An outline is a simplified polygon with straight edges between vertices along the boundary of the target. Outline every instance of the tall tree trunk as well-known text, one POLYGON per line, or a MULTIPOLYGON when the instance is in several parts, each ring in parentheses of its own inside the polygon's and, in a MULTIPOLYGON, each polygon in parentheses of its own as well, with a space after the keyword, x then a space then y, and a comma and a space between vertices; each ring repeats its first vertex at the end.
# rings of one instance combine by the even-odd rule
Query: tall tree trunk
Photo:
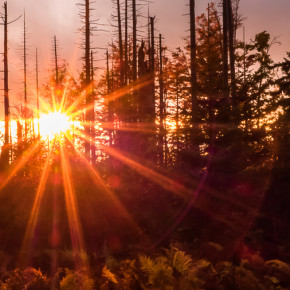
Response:
MULTIPOLYGON (((86 114, 85 119, 86 123, 85 130, 86 136, 89 140, 91 137, 91 129, 92 115, 92 111, 91 104, 92 106, 91 93, 91 78, 90 73, 91 75, 90 60, 90 35, 91 31, 90 26, 90 0, 85 0, 85 70, 86 76, 85 80, 86 90, 86 101, 85 99, 86 107, 86 114)), ((91 154, 90 147, 91 149, 90 141, 86 140, 84 145, 85 149, 85 154, 88 159, 92 159, 91 158, 90 152, 91 154)))
POLYGON ((214 98, 215 92, 212 90, 211 85, 212 81, 213 83, 213 74, 214 74, 211 63, 211 41, 210 22, 210 4, 208 4, 208 21, 207 42, 208 49, 207 54, 208 54, 207 58, 208 72, 208 84, 209 82, 208 89, 208 100, 209 106, 208 104, 209 120, 209 138, 211 143, 215 142, 214 141, 213 125, 214 123, 213 117, 213 113, 214 107, 213 109, 214 98))
POLYGON ((150 107, 151 111, 150 114, 150 122, 154 122, 155 116, 155 32, 154 25, 155 17, 150 17, 151 29, 151 49, 150 54, 151 62, 150 66, 151 82, 151 92, 150 107))
POLYGON ((58 64, 57 46, 56 36, 54 36, 54 48, 55 64, 55 82, 57 88, 59 84, 59 79, 58 64))
POLYGON ((227 13, 228 7, 228 1, 230 0, 223 0, 223 96, 226 103, 229 103, 229 96, 228 77, 228 30, 228 11, 227 13))
POLYGON ((148 24, 147 22, 148 28, 148 33, 147 31, 148 37, 148 50, 150 53, 151 49, 151 40, 150 25, 150 18, 149 3, 148 5, 148 18, 147 20, 148 24))
POLYGON ((180 82, 176 81, 176 138, 177 150, 177 154, 180 150, 180 140, 179 136, 180 132, 179 127, 179 83, 180 82))
POLYGON ((2 149, 2 162, 3 168, 7 168, 9 164, 9 123, 10 119, 9 102, 9 98, 8 77, 8 23, 7 6, 7 2, 4 2, 4 99, 5 121, 5 128, 4 145, 2 149))
POLYGON ((122 31, 121 15, 120 6, 120 0, 117 0, 117 7, 118 25, 118 29, 119 45, 119 49, 120 67, 120 81, 122 87, 124 84, 124 65, 123 54, 124 56, 123 49, 122 31))
POLYGON ((38 138, 40 138, 40 119, 39 102, 39 75, 38 58, 38 51, 36 47, 36 89, 37 105, 37 111, 38 127, 38 138))
POLYGON ((232 112, 234 123, 238 122, 237 113, 238 115, 237 108, 237 101, 236 86, 235 65, 235 57, 234 36, 234 25, 233 20, 232 5, 231 0, 228 0, 228 7, 227 11, 228 15, 229 37, 229 52, 230 58, 231 78, 231 92, 233 108, 233 114, 232 112))
POLYGON ((94 105, 95 100, 94 85, 94 66, 93 51, 91 51, 91 83, 92 105, 93 103, 92 113, 91 133, 91 154, 92 164, 95 164, 96 160, 96 154, 95 137, 95 122, 94 118, 95 114, 94 105))
POLYGON ((113 142, 113 125, 114 127, 113 120, 113 115, 112 100, 110 100, 111 87, 110 84, 110 78, 109 59, 109 53, 107 50, 106 54, 107 68, 106 80, 107 78, 107 95, 109 99, 108 100, 108 123, 109 141, 109 145, 112 146, 113 142))
POLYGON ((245 86, 246 80, 246 39, 245 41, 246 36, 245 27, 243 27, 243 41, 244 45, 243 60, 243 83, 245 86))
POLYGON ((24 110, 25 128, 25 133, 24 131, 25 139, 26 140, 27 140, 28 130, 28 109, 27 90, 27 58, 26 35, 26 28, 25 11, 24 13, 24 30, 23 45, 24 43, 23 50, 24 69, 24 104, 25 102, 24 110))
POLYGON ((163 165, 164 158, 163 154, 164 140, 164 93, 163 74, 163 59, 162 55, 163 51, 162 44, 162 36, 163 35, 159 34, 159 54, 160 52, 159 59, 160 65, 159 82, 160 92, 159 107, 160 117, 159 136, 159 157, 160 165, 163 165))
POLYGON ((125 44, 124 42, 125 48, 125 65, 124 69, 125 79, 125 85, 128 85, 128 70, 129 72, 128 65, 129 65, 128 60, 128 0, 125 0, 125 44))
POLYGON ((133 81, 135 82, 137 79, 137 17, 136 4, 136 0, 132 0, 133 24, 133 81))
POLYGON ((198 122, 199 118, 198 102, 197 93, 197 72, 196 49, 196 36, 195 13, 195 0, 190 0, 190 51, 191 61, 190 65, 191 71, 190 79, 191 87, 191 100, 192 106, 191 111, 192 131, 192 135, 193 149, 195 154, 199 156, 199 145, 197 141, 199 132, 198 128, 199 126, 198 122))

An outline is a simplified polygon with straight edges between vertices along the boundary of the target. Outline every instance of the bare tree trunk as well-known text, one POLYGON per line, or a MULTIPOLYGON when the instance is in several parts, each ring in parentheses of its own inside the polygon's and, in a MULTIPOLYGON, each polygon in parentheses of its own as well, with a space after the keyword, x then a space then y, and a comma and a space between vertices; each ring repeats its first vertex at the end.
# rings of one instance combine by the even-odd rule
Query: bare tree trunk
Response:
POLYGON ((228 2, 230 0, 223 0, 223 91, 224 89, 223 94, 224 99, 228 104, 229 100, 229 96, 228 77, 228 14, 227 10, 228 2))
POLYGON ((159 49, 160 57, 159 55, 160 63, 160 71, 159 78, 160 94, 159 107, 160 117, 159 136, 159 153, 160 165, 163 165, 164 158, 163 154, 164 140, 164 93, 163 74, 163 59, 162 54, 163 50, 162 45, 162 36, 163 35, 159 34, 159 49))
POLYGON ((8 23, 7 6, 7 2, 4 2, 4 99, 5 121, 5 128, 4 145, 2 149, 3 167, 6 168, 9 164, 9 125, 10 119, 9 102, 9 98, 8 77, 8 23))
POLYGON ((26 39, 27 41, 26 34, 26 28, 25 11, 24 13, 24 35, 23 39, 24 43, 23 50, 24 70, 24 104, 25 102, 24 110, 25 128, 25 133, 24 131, 25 139, 26 140, 27 140, 28 130, 28 110, 27 91, 27 54, 26 39))
POLYGON ((129 66, 128 59, 128 0, 125 0, 125 45, 125 65, 124 69, 125 79, 125 85, 129 84, 128 83, 128 64, 129 66))
POLYGON ((154 122, 155 116, 155 34, 154 25, 155 17, 150 17, 151 29, 151 43, 150 60, 150 64, 151 84, 151 99, 149 100, 150 104, 150 122, 154 122))
POLYGON ((59 79, 58 64, 57 46, 56 36, 54 36, 54 48, 55 64, 55 80, 56 88, 59 84, 59 79))
POLYGON ((213 80, 213 72, 211 64, 211 47, 210 45, 211 41, 210 22, 211 24, 210 13, 210 4, 208 4, 208 26, 207 45, 208 50, 207 54, 208 76, 209 87, 208 92, 208 101, 209 105, 208 109, 209 115, 209 137, 211 142, 213 143, 214 139, 213 128, 214 119, 213 121, 213 105, 214 93, 211 88, 211 84, 213 80))
MULTIPOLYGON (((86 136, 89 140, 91 137, 91 123, 92 115, 91 113, 92 109, 90 106, 92 105, 91 98, 91 78, 90 73, 91 75, 90 60, 90 35, 91 31, 90 26, 90 0, 85 0, 85 68, 86 76, 85 80, 86 90, 86 101, 85 99, 86 107, 86 112, 85 119, 86 123, 85 130, 86 136)), ((89 160, 90 158, 91 160, 90 150, 91 146, 90 145, 90 141, 86 140, 84 145, 85 149, 85 154, 89 160)))
POLYGON ((164 114, 165 112, 164 117, 164 167, 167 168, 168 162, 168 150, 167 133, 166 117, 167 99, 167 95, 165 90, 164 95, 164 114))
POLYGON ((238 122, 237 115, 237 102, 236 87, 235 66, 235 57, 234 36, 234 27, 233 20, 232 5, 231 0, 228 0, 228 7, 227 11, 228 15, 229 37, 229 52, 230 58, 231 78, 231 92, 233 108, 233 118, 234 122, 238 122))
POLYGON ((95 164, 96 160, 96 151, 95 128, 95 117, 94 119, 95 114, 94 105, 95 101, 94 84, 94 66, 93 51, 91 51, 91 82, 92 86, 91 90, 92 98, 92 102, 93 106, 92 110, 92 114, 91 133, 91 154, 92 164, 95 164))
POLYGON ((177 80, 176 85, 176 138, 177 148, 177 152, 181 151, 180 150, 180 141, 179 136, 180 132, 179 127, 179 84, 177 80))
POLYGON ((148 5, 148 21, 147 19, 148 24, 147 22, 148 28, 148 33, 147 31, 148 37, 148 50, 150 53, 151 49, 151 40, 150 25, 150 18, 149 3, 148 5))
POLYGON ((243 82, 245 86, 246 80, 246 39, 245 41, 246 36, 245 27, 243 27, 243 40, 244 46, 243 61, 243 82))
MULTIPOLYGON (((109 145, 112 146, 113 140, 113 132, 112 127, 114 126, 113 121, 113 117, 112 102, 109 98, 108 101, 108 123, 109 141, 109 145)), ((110 77, 109 60, 109 53, 107 50, 106 54, 107 64, 107 95, 110 99, 111 88, 110 83, 110 77)))
POLYGON ((38 138, 40 138, 40 119, 39 102, 39 76, 38 59, 38 51, 36 47, 36 89, 37 105, 37 110, 38 126, 38 138))
POLYGON ((124 65, 123 54, 124 56, 123 49, 122 31, 121 15, 120 6, 120 0, 117 0, 117 7, 118 23, 118 27, 119 45, 119 49, 120 67, 120 78, 121 86, 125 85, 124 84, 124 65))
POLYGON ((199 132, 198 127, 199 127, 198 123, 199 117, 198 103, 197 94, 197 72, 196 49, 196 36, 195 13, 195 0, 190 0, 190 47, 191 47, 190 51, 191 61, 190 65, 191 71, 190 79, 191 87, 191 98, 192 106, 191 110, 192 132, 193 151, 197 153, 195 154, 199 155, 199 146, 197 142, 199 132))
POLYGON ((132 0, 133 18, 133 81, 136 81, 137 79, 137 19, 136 4, 136 0, 132 0))

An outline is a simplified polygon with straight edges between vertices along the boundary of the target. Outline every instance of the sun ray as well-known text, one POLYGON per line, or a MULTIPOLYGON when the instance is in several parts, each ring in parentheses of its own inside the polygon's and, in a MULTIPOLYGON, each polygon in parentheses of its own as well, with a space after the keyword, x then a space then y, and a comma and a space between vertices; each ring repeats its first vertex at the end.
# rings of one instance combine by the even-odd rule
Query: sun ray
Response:
MULTIPOLYGON (((199 202, 202 190, 206 192, 215 198, 217 198, 232 205, 252 213, 252 211, 254 215, 254 209, 250 208, 241 202, 238 201, 233 198, 226 199, 222 194, 206 185, 205 181, 207 177, 207 173, 204 173, 202 180, 195 184, 196 189, 195 190, 187 188, 179 183, 178 183, 167 177, 166 177, 150 168, 143 165, 126 156, 127 155, 120 151, 110 147, 103 145, 99 146, 110 155, 118 159, 140 174, 154 182, 159 185, 163 188, 172 192, 183 198, 187 201, 186 206, 179 216, 176 222, 172 226, 169 230, 171 232, 181 221, 185 216, 189 209, 194 206, 196 208, 197 208, 210 216, 213 216, 215 220, 223 224, 229 228, 237 230, 237 228, 232 222, 227 220, 224 216, 214 214, 204 206, 203 201, 199 202)), ((76 132, 79 136, 83 138, 88 138, 81 132, 76 132)))
POLYGON ((60 111, 63 112, 66 100, 67 92, 69 83, 68 79, 65 84, 65 87, 64 88, 62 97, 61 102, 59 108, 60 106, 60 111))
POLYGON ((70 167, 67 155, 62 143, 60 143, 61 163, 62 172, 64 189, 65 193, 65 198, 66 208, 67 212, 71 238, 74 255, 75 261, 75 265, 77 270, 84 269, 89 270, 89 265, 87 260, 84 254, 85 250, 82 232, 79 217, 78 209, 76 203, 74 190, 72 180, 70 167))
MULTIPOLYGON (((73 117, 73 118, 81 114, 86 110, 90 110, 94 108, 94 104, 89 104, 91 105, 84 106, 79 110, 78 110, 73 113, 71 112, 85 99, 86 95, 83 93, 81 93, 79 98, 77 98, 73 104, 65 111, 73 117)), ((124 96, 128 93, 128 87, 126 87, 117 90, 110 94, 106 96, 107 101, 114 101, 124 96)), ((135 81, 137 82, 131 86, 129 90, 136 91, 146 86, 152 82, 152 80, 148 79, 144 78, 146 79, 135 81)), ((87 88, 83 90, 84 92, 87 88)))
POLYGON ((156 135, 156 130, 155 130, 148 128, 148 126, 138 123, 130 123, 129 127, 128 125, 127 125, 123 127, 116 128, 116 127, 113 122, 101 122, 102 126, 103 129, 108 130, 122 131, 135 132, 140 132, 156 135))
POLYGON ((170 191, 187 200, 192 194, 192 190, 187 189, 186 187, 179 183, 157 172, 152 169, 141 164, 128 157, 125 153, 111 147, 101 144, 100 147, 110 155, 118 159, 131 168, 143 176, 149 179, 159 185, 166 190, 170 191))
MULTIPOLYGON (((178 183, 171 179, 157 172, 152 169, 141 164, 128 157, 125 153, 111 147, 101 144, 100 143, 100 148, 107 152, 110 155, 118 159, 141 175, 149 179, 159 185, 163 188, 169 191, 173 192, 179 196, 185 199, 192 195, 192 191, 183 186, 182 184, 178 183)), ((74 131, 78 136, 87 141, 90 142, 90 138, 83 133, 78 130, 74 131)))
POLYGON ((20 253, 20 265, 25 266, 26 262, 27 256, 29 253, 30 244, 34 234, 34 232, 38 217, 41 203, 43 195, 46 185, 49 173, 50 166, 51 150, 49 150, 48 155, 46 159, 43 171, 40 180, 37 190, 33 206, 31 212, 27 227, 24 238, 20 253))
POLYGON ((51 97, 53 105, 53 110, 56 111, 57 109, 57 103, 56 98, 54 92, 54 88, 51 88, 51 97))
MULTIPOLYGON (((82 106, 82 109, 79 110, 77 115, 76 112, 72 113, 85 99, 86 98, 86 94, 85 93, 87 89, 90 85, 89 86, 82 90, 82 91, 79 96, 66 110, 66 112, 68 115, 72 115, 72 117, 74 117, 80 114, 85 110, 85 106, 82 106)), ((90 108, 92 108, 92 105, 87 106, 90 108)))
MULTIPOLYGON (((91 175, 93 181, 97 187, 101 187, 102 191, 106 194, 118 209, 118 210, 126 219, 130 224, 136 233, 141 234, 142 232, 141 228, 139 226, 134 220, 133 218, 128 212, 122 204, 121 202, 116 196, 108 187, 104 182, 96 168, 93 167, 87 159, 84 154, 80 154, 82 163, 86 166, 86 167, 91 175)), ((69 142, 73 145, 71 138, 68 136, 66 136, 69 142)))

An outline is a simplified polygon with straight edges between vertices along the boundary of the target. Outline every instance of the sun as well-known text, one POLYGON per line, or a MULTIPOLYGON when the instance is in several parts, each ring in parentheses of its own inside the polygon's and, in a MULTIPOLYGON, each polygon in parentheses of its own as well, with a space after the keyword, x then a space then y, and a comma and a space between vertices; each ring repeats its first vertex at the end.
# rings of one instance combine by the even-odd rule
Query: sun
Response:
POLYGON ((50 112, 46 114, 41 114, 39 119, 40 127, 40 132, 42 137, 48 137, 51 139, 61 135, 61 134, 65 133, 69 130, 70 130, 73 125, 73 123, 69 116, 68 116, 60 111, 53 111, 55 112, 50 112))

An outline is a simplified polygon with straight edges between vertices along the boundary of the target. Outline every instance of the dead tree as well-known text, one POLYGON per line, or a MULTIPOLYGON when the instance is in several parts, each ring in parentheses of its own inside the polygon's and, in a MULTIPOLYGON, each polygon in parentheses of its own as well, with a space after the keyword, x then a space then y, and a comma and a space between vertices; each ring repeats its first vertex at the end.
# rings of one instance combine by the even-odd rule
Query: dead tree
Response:
MULTIPOLYGON (((86 113, 85 120, 86 122, 85 131, 88 139, 89 138, 91 137, 91 126, 90 122, 91 116, 91 111, 89 108, 91 104, 91 95, 90 97, 91 91, 90 85, 91 83, 91 79, 90 72, 91 74, 90 63, 90 49, 91 51, 90 44, 91 44, 90 39, 91 32, 90 29, 90 2, 89 0, 85 0, 85 75, 86 97, 86 113)), ((86 140, 85 141, 85 153, 88 159, 90 159, 90 142, 86 140)))
POLYGON ((230 61, 231 81, 231 93, 233 109, 233 120, 237 122, 237 102, 236 85, 235 64, 235 55, 234 34, 234 25, 232 7, 232 1, 228 0, 227 5, 228 26, 229 34, 229 51, 230 61))
POLYGON ((155 17, 150 17, 151 31, 151 41, 150 60, 150 64, 149 69, 150 71, 151 93, 148 97, 149 107, 150 108, 148 114, 149 112, 148 118, 149 116, 149 122, 154 122, 155 116, 155 34, 154 25, 155 17))
POLYGON ((160 165, 163 165, 164 158, 163 157, 164 137, 164 92, 163 73, 163 59, 162 55, 163 51, 162 44, 162 36, 163 35, 159 34, 159 82, 159 87, 160 91, 159 96, 159 114, 160 119, 159 130, 159 159, 160 165))
POLYGON ((26 24, 25 11, 24 14, 24 19, 23 42, 23 61, 24 79, 24 111, 25 127, 24 132, 25 140, 27 140, 28 132, 28 109, 27 84, 27 43, 26 45, 27 39, 26 28, 26 24))
POLYGON ((196 42, 196 36, 195 13, 195 0, 190 0, 190 53, 190 57, 191 61, 190 64, 191 72, 190 76, 191 92, 191 104, 192 106, 191 111, 192 131, 192 135, 193 149, 196 155, 199 155, 199 145, 196 140, 198 139, 199 129, 198 120, 199 122, 198 96, 197 98, 197 75, 196 42))
POLYGON ((129 70, 128 68, 129 64, 128 57, 128 0, 125 0, 125 40, 124 44, 125 48, 124 47, 125 59, 124 69, 125 79, 125 85, 128 85, 128 74, 129 70))
POLYGON ((95 123, 94 106, 94 101, 92 93, 91 72, 91 58, 90 56, 92 47, 91 46, 91 35, 95 29, 94 25, 96 24, 91 18, 91 12, 94 10, 91 6, 92 2, 89 0, 83 0, 83 2, 78 4, 81 8, 80 14, 81 20, 84 25, 80 30, 84 36, 84 42, 81 47, 84 49, 84 65, 85 77, 84 84, 86 92, 85 104, 86 108, 85 115, 85 131, 86 139, 84 142, 85 154, 88 159, 92 161, 92 149, 95 145, 95 139, 92 135, 93 128, 95 123))
POLYGON ((142 126, 145 131, 140 134, 140 138, 138 146, 140 152, 144 157, 145 159, 152 160, 156 161, 156 141, 155 129, 156 131, 155 122, 155 68, 154 29, 154 17, 150 17, 151 37, 151 49, 149 53, 149 66, 145 59, 145 50, 144 52, 145 44, 143 40, 138 53, 138 70, 139 80, 143 83, 147 83, 145 86, 145 84, 138 90, 139 96, 139 120, 142 126))
POLYGON ((8 29, 7 2, 5 2, 4 5, 4 97, 5 119, 5 130, 4 145, 2 154, 3 160, 3 164, 4 168, 8 166, 9 164, 9 123, 10 119, 9 104, 9 99, 8 78, 8 29))
POLYGON ((229 97, 228 78, 228 69, 229 71, 228 64, 228 1, 230 0, 223 0, 223 97, 227 104, 229 101, 229 97))
POLYGON ((38 138, 40 138, 40 120, 39 122, 40 116, 39 99, 39 74, 38 57, 38 51, 36 47, 36 89, 37 105, 37 111, 38 127, 38 138))
POLYGON ((106 60, 107 70, 106 75, 107 87, 108 105, 108 123, 109 141, 109 145, 112 146, 113 142, 113 129, 112 131, 113 125, 113 107, 112 100, 110 100, 111 87, 110 82, 110 77, 109 58, 109 53, 107 50, 106 55, 106 60))
POLYGON ((0 24, 4 26, 4 104, 5 122, 5 126, 4 145, 2 149, 1 164, 3 168, 7 168, 9 164, 9 147, 10 140, 9 133, 10 114, 9 99, 9 84, 8 80, 9 76, 8 63, 8 25, 18 20, 21 16, 14 20, 10 22, 8 22, 7 2, 4 2, 4 15, 2 15, 2 17, 3 23, 0 24))
POLYGON ((58 58, 57 47, 57 43, 56 36, 54 36, 54 55, 55 71, 55 84, 57 88, 59 84, 59 78, 58 63, 58 58))
POLYGON ((122 30, 121 12, 120 4, 120 0, 117 0, 117 14, 118 28, 119 46, 120 70, 120 82, 122 87, 124 84, 124 62, 123 55, 124 55, 123 51, 123 47, 122 30))
MULTIPOLYGON (((96 160, 96 154, 95 137, 95 124, 96 123, 92 122, 91 127, 91 138, 93 141, 91 144, 91 156, 92 164, 95 164, 96 160)), ((91 75, 92 97, 92 101, 94 105, 95 92, 94 94, 94 63, 93 52, 91 49, 91 75)), ((93 106, 92 110, 92 114, 93 116, 95 115, 95 111, 93 106)))
POLYGON ((132 10, 133 28, 133 81, 135 82, 137 79, 137 13, 136 4, 136 0, 132 0, 132 10))

